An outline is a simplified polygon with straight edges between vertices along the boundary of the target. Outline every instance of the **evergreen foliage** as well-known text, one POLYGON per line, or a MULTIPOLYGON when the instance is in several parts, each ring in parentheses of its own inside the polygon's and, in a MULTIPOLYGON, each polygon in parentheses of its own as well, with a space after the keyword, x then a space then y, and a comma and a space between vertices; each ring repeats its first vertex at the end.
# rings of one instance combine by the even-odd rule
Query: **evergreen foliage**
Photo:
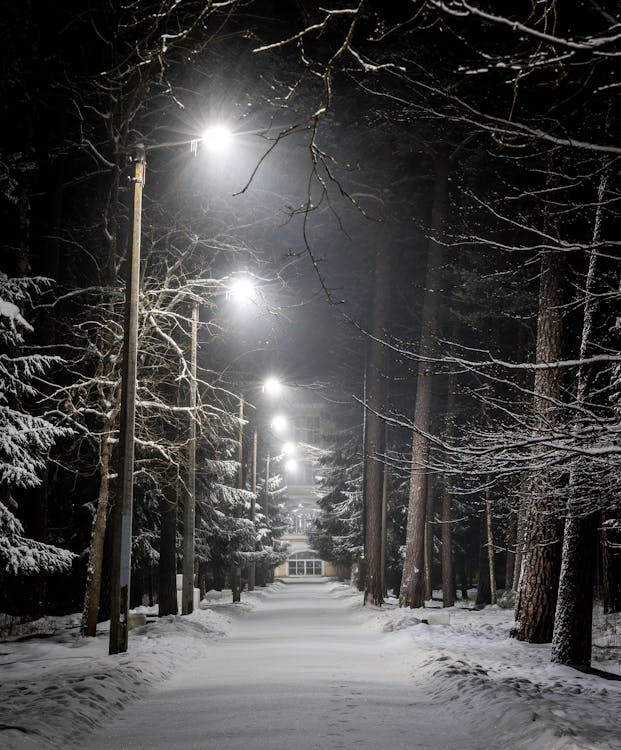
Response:
POLYGON ((66 571, 70 568, 75 555, 69 551, 24 536, 24 527, 11 510, 17 507, 15 490, 37 487, 49 451, 57 439, 66 435, 68 431, 57 426, 43 416, 37 416, 25 410, 31 407, 39 393, 36 383, 56 360, 52 357, 25 353, 25 334, 33 330, 22 314, 20 307, 30 302, 31 295, 39 293, 45 284, 45 280, 33 278, 10 279, 0 273, 0 341, 3 350, 0 356, 0 567, 3 575, 31 575, 66 571))

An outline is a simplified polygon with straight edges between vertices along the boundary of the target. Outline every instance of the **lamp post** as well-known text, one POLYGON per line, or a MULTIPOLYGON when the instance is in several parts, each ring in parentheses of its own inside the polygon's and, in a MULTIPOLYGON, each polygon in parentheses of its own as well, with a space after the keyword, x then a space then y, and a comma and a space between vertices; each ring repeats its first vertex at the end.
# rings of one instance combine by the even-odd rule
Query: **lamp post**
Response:
MULTIPOLYGON (((256 535, 256 498, 257 476, 257 460, 258 432, 256 428, 253 431, 252 458, 251 492, 252 492, 250 507, 250 519, 253 526, 253 530, 256 535)), ((256 564, 254 560, 248 565, 248 591, 254 591, 256 579, 256 564)), ((256 551, 256 537, 253 543, 253 551, 256 551)))
POLYGON ((191 350, 189 396, 189 428, 188 451, 188 471, 186 500, 184 504, 184 527, 182 573, 182 614, 191 614, 194 606, 195 532, 196 494, 196 422, 197 388, 196 378, 197 372, 197 340, 199 312, 198 302, 195 301, 192 306, 191 329, 191 350))
MULTIPOLYGON (((123 353, 121 377, 121 391, 118 488, 113 517, 114 536, 112 558, 109 654, 115 654, 127 651, 130 592, 133 497, 134 449, 137 376, 138 318, 142 204, 142 197, 146 171, 146 146, 138 144, 132 159, 134 163, 134 177, 132 235, 131 252, 127 269, 123 353)), ((222 127, 215 127, 206 131, 201 139, 151 146, 148 150, 181 145, 194 144, 200 141, 210 150, 214 151, 225 147, 231 139, 231 133, 222 127)), ((190 579, 193 589, 193 574, 190 579)))
POLYGON ((121 400, 119 449, 120 467, 118 477, 119 492, 116 500, 114 514, 114 543, 112 566, 111 613, 109 653, 114 654, 126 651, 128 642, 129 589, 130 582, 134 452, 136 389, 138 307, 140 260, 142 195, 146 171, 146 153, 144 145, 138 145, 135 156, 133 214, 131 255, 129 260, 126 287, 123 356, 121 380, 121 400))

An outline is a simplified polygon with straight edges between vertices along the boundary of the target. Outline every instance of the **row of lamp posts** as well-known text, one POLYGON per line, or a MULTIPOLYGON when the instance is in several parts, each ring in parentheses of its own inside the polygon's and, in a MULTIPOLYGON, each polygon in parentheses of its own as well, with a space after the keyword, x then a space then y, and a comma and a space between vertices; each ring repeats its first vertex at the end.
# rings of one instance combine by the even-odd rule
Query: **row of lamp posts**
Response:
MULTIPOLYGON (((231 141, 231 133, 222 127, 213 127, 207 131, 201 139, 147 147, 141 144, 136 147, 134 155, 132 240, 130 257, 127 269, 122 368, 119 449, 119 493, 114 510, 114 531, 111 584, 109 653, 114 654, 127 651, 130 597, 135 422, 137 379, 137 360, 142 201, 146 172, 146 151, 167 147, 190 144, 194 150, 199 142, 208 150, 215 152, 223 150, 231 141)), ((197 401, 196 380, 197 336, 199 317, 198 303, 193 304, 191 322, 191 370, 190 385, 187 495, 184 507, 183 577, 182 592, 182 614, 190 614, 193 608, 195 532, 196 411, 197 401)), ((243 398, 240 402, 239 463, 238 487, 242 485, 243 437, 243 398)), ((253 457, 252 490, 254 498, 256 491, 256 466, 257 434, 255 429, 253 437, 253 457)), ((279 382, 273 378, 264 383, 264 391, 276 394, 280 388, 279 382)), ((238 279, 236 291, 241 294, 251 292, 248 281, 238 279)), ((270 460, 268 455, 266 467, 266 498, 269 478, 270 460)), ((255 523, 256 509, 253 501, 251 507, 251 520, 255 523)), ((254 587, 254 565, 249 580, 254 587)), ((293 458, 286 468, 294 470, 293 458)))

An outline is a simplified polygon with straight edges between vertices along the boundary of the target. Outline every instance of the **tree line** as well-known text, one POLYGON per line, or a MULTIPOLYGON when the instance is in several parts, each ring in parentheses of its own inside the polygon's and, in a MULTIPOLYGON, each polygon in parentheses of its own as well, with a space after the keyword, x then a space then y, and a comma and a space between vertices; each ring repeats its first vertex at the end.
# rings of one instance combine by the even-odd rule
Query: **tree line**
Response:
MULTIPOLYGON (((233 89, 238 123, 262 134, 265 144, 236 204, 194 174, 172 148, 152 152, 143 238, 134 529, 135 593, 154 596, 152 572, 158 566, 160 611, 171 608, 181 538, 178 514, 186 494, 188 420, 199 431, 199 568, 205 588, 237 562, 257 558, 267 570, 286 554, 277 549, 278 518, 248 522, 249 478, 237 481, 237 391, 219 359, 218 343, 228 332, 217 296, 229 268, 250 265, 287 283, 289 270, 310 266, 319 289, 342 322, 342 352, 358 341, 339 386, 356 396, 325 472, 324 512, 312 537, 319 552, 342 567, 361 559, 366 602, 381 605, 389 582, 398 590, 401 606, 420 607, 438 587, 447 607, 477 574, 481 602, 494 601, 499 587, 515 592, 517 639, 552 643, 555 661, 588 665, 593 591, 597 575, 607 611, 618 611, 620 594, 618 459, 619 376, 618 143, 615 127, 619 26, 611 3, 507 3, 427 0, 392 9, 371 1, 320 8, 302 1, 284 10, 272 2, 151 3, 146 0, 129 8, 95 4, 86 16, 57 18, 63 52, 44 18, 16 18, 16 36, 6 42, 3 108, 13 126, 2 152, 2 196, 6 226, 2 319, 10 352, 4 361, 7 436, 26 419, 38 419, 32 443, 4 442, 3 538, 22 544, 26 520, 47 567, 72 565, 64 547, 78 554, 93 606, 88 629, 106 612, 97 581, 109 551, 105 528, 115 490, 124 274, 130 206, 127 159, 138 142, 152 145, 175 141, 177 132, 195 133, 198 116, 218 109, 213 93, 233 89), (260 219, 277 194, 288 250, 268 253, 260 219), (196 407, 187 407, 193 376, 188 354, 193 304, 201 304, 196 407), (19 450, 29 450, 31 479, 18 478, 19 450), (30 317, 35 333, 22 338, 30 317)), ((30 598, 46 600, 40 585, 30 598)))

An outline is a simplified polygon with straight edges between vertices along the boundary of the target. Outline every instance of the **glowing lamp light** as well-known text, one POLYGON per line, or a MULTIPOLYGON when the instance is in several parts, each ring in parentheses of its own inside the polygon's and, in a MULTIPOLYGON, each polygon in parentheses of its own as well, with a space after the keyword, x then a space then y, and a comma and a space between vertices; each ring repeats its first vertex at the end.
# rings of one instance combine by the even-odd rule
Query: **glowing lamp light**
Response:
POLYGON ((255 289, 254 283, 249 278, 240 277, 233 280, 229 288, 228 296, 239 304, 246 304, 254 299, 255 289))
POLYGON ((268 395, 273 396, 277 395, 281 392, 282 388, 282 384, 278 378, 272 376, 267 379, 264 384, 263 389, 268 395))
POLYGON ((288 423, 287 418, 283 415, 278 414, 274 417, 271 422, 271 427, 276 433, 280 433, 284 432, 287 428, 288 423))
POLYGON ((226 150, 230 146, 233 136, 230 130, 224 126, 220 125, 215 125, 206 129, 203 134, 201 140, 204 148, 211 153, 219 153, 226 150))
POLYGON ((287 442, 283 444, 282 449, 282 453, 286 456, 291 456, 296 453, 296 449, 294 443, 290 442, 287 442))
POLYGON ((285 470, 289 473, 294 473, 297 471, 298 467, 298 462, 294 459, 289 459, 285 464, 285 470))

